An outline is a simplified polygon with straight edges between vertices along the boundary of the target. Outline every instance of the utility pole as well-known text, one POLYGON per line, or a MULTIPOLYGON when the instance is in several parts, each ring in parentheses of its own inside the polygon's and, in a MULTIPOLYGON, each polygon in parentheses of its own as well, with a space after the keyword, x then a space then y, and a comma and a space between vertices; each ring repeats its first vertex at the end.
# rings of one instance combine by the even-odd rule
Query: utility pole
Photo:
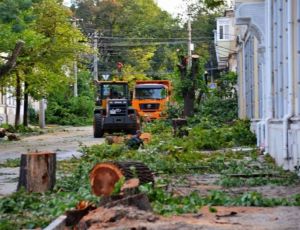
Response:
MULTIPOLYGON (((77 61, 77 57, 76 57, 73 63, 74 79, 74 97, 77 97, 78 95, 78 72, 77 61)), ((71 18, 72 26, 75 28, 77 28, 77 23, 78 21, 82 21, 82 19, 73 18, 72 20, 71 18)))
POLYGON ((42 98, 39 102, 39 127, 43 129, 45 128, 45 100, 43 99, 42 98))
POLYGON ((76 58, 73 64, 74 72, 74 97, 78 97, 78 72, 77 61, 76 58))
POLYGON ((190 68, 191 70, 192 58, 192 36, 191 32, 192 34, 191 23, 191 13, 189 8, 188 11, 188 20, 187 24, 188 36, 188 66, 187 66, 189 71, 190 68))
POLYGON ((94 43, 93 45, 94 49, 94 53, 93 68, 93 77, 96 82, 98 79, 98 54, 97 56, 98 50, 98 36, 97 31, 95 31, 93 39, 94 43))
POLYGON ((211 67, 210 71, 211 79, 211 83, 214 83, 213 70, 213 63, 211 59, 210 61, 210 69, 211 67))

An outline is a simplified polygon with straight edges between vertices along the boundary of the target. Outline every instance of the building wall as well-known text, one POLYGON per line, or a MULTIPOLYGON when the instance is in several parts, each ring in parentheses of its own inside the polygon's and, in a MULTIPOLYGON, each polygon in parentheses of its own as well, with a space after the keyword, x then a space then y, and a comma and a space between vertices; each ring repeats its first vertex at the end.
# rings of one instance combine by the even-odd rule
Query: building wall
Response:
POLYGON ((287 169, 293 170, 300 169, 300 69, 300 0, 247 0, 236 1, 235 10, 235 18, 237 26, 237 34, 239 38, 238 51, 239 97, 239 115, 242 119, 246 117, 252 120, 252 128, 256 133, 258 140, 257 145, 265 149, 265 152, 271 154, 279 165, 283 165, 287 169), (240 28, 247 26, 245 30, 240 28))
MULTIPOLYGON (((5 93, 1 93, 0 91, 0 125, 3 124, 7 123, 13 125, 14 125, 15 121, 16 109, 16 99, 11 92, 13 90, 11 89, 6 89, 6 91, 5 93)), ((21 107, 20 116, 22 119, 23 115, 23 100, 21 103, 21 107)))
POLYGON ((216 19, 216 23, 215 38, 214 37, 215 44, 215 48, 218 64, 218 68, 221 69, 225 69, 229 68, 231 70, 236 70, 236 56, 234 55, 236 46, 235 48, 236 39, 234 23, 234 15, 232 10, 227 10, 224 17, 220 17, 216 19))

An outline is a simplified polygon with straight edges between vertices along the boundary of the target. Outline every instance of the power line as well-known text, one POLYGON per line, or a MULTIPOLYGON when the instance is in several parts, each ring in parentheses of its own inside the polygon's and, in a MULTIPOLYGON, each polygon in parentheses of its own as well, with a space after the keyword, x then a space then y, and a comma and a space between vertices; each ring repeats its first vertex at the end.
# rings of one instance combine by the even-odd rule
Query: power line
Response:
MULTIPOLYGON (((134 72, 122 73, 123 76, 130 75, 143 75, 141 74, 150 76, 157 75, 155 76, 162 75, 167 75, 177 73, 174 71, 169 71, 161 72, 157 72, 151 71, 153 72, 134 72)), ((118 73, 111 71, 102 71, 98 73, 101 75, 104 74, 114 75, 118 73)))
MULTIPOLYGON (((169 41, 167 42, 145 42, 135 43, 115 42, 108 42, 102 43, 102 46, 107 45, 107 46, 118 47, 129 47, 146 46, 152 46, 167 45, 171 45, 186 44, 186 41, 169 41)), ((197 44, 203 42, 208 42, 212 40, 193 40, 192 42, 197 44)))
MULTIPOLYGON (((138 37, 132 37, 134 38, 128 37, 114 37, 102 36, 101 39, 105 39, 118 40, 188 40, 188 38, 184 37, 178 37, 162 38, 154 38, 138 37)), ((211 39, 214 37, 212 36, 203 36, 199 37, 193 37, 193 39, 211 39)))

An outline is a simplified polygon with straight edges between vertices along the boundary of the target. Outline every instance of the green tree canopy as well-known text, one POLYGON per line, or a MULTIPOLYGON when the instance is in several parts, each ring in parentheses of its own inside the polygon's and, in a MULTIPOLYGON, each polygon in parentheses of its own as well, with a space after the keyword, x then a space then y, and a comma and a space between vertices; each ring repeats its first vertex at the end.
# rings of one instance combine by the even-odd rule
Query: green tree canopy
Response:
POLYGON ((16 70, 29 85, 28 91, 34 98, 38 98, 42 96, 47 96, 48 93, 59 88, 64 83, 71 82, 65 73, 66 68, 71 65, 73 61, 80 53, 89 51, 87 46, 78 42, 84 38, 80 31, 72 26, 70 21, 72 14, 70 10, 61 4, 61 1, 53 0, 28 1, 22 0, 13 1, 9 0, 3 0, 0 5, 0 9, 7 9, 5 13, 1 10, 0 20, 0 52, 10 53, 18 40, 22 39, 25 43, 22 51, 19 56, 15 70, 7 78, 2 81, 2 85, 12 85, 14 74, 16 70))
MULTIPOLYGON (((121 61, 124 65, 123 75, 125 79, 139 79, 149 77, 157 72, 166 72, 166 70, 174 71, 176 52, 176 47, 170 45, 170 38, 178 36, 180 29, 178 21, 172 18, 167 12, 163 11, 155 4, 153 0, 106 0, 102 1, 80 0, 74 9, 77 17, 83 18, 82 27, 88 34, 96 30, 100 33, 100 72, 107 72, 112 73, 116 72, 116 63, 121 61), (130 72, 135 74, 130 76, 130 72)), ((156 77, 167 77, 165 76, 157 75, 156 77)))

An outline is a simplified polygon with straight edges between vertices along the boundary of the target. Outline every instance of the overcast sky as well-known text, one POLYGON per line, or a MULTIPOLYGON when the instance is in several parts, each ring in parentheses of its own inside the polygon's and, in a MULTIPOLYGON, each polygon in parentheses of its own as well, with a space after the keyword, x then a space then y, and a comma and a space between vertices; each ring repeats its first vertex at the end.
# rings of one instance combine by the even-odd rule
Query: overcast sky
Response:
POLYGON ((183 13, 185 11, 186 7, 183 1, 181 0, 158 0, 156 1, 158 5, 158 6, 164 10, 165 10, 174 16, 177 16, 178 13, 183 13))
MULTIPOLYGON (((164 10, 165 10, 174 16, 175 16, 179 13, 180 13, 184 12, 185 8, 186 8, 184 4, 183 0, 154 0, 157 2, 158 6, 164 10)), ((70 0, 64 0, 65 5, 70 5, 70 0)))

